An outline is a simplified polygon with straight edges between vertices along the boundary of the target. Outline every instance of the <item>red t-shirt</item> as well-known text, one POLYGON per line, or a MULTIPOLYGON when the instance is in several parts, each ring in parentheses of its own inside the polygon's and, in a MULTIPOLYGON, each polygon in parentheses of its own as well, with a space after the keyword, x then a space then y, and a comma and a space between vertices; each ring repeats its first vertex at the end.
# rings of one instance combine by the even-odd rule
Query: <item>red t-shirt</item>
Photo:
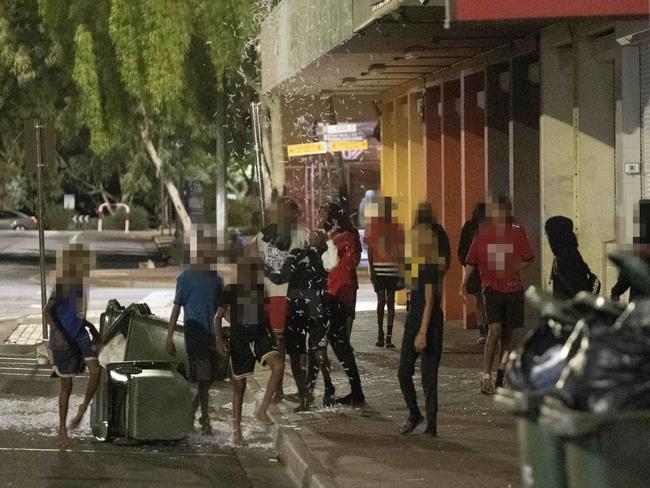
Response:
POLYGON ((364 240, 369 249, 373 263, 380 264, 392 264, 402 262, 403 258, 405 237, 403 229, 401 225, 395 222, 389 222, 384 219, 378 218, 372 218, 366 229, 364 240))
POLYGON ((480 274, 481 282, 484 289, 490 289, 501 292, 514 292, 524 290, 519 269, 520 264, 534 259, 534 254, 524 229, 516 223, 509 223, 504 226, 497 226, 489 225, 481 227, 471 246, 466 259, 467 264, 476 266, 480 274))

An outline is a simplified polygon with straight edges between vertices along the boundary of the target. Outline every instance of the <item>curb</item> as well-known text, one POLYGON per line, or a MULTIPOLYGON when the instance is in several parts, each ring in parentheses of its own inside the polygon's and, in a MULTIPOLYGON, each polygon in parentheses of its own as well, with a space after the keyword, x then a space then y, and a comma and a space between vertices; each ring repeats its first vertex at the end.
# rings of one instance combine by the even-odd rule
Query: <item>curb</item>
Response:
MULTIPOLYGON (((273 423, 269 428, 277 449, 280 462, 284 465, 291 480, 297 488, 338 488, 338 486, 326 468, 312 452, 300 435, 293 429, 280 423, 281 413, 273 403, 269 408, 268 413, 273 423)), ((259 401, 256 396, 255 392, 264 390, 254 377, 249 377, 248 382, 250 386, 250 391, 255 401, 256 408, 259 408, 259 401)))

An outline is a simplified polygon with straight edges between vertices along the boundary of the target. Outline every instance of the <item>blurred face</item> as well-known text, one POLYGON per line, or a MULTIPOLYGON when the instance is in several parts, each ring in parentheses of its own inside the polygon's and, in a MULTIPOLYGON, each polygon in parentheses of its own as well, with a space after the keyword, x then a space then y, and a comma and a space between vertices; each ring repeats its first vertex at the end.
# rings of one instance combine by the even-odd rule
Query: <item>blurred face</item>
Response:
POLYGON ((263 282, 263 275, 261 267, 258 263, 246 258, 242 258, 237 265, 237 283, 246 286, 254 286, 263 282))
POLYGON ((487 207, 487 211, 486 213, 489 219, 494 223, 506 223, 507 212, 505 206, 494 199, 487 207))
POLYGON ((75 249, 65 249, 58 255, 57 264, 57 277, 66 281, 80 282, 89 277, 90 271, 94 266, 95 262, 95 255, 87 250, 75 249))

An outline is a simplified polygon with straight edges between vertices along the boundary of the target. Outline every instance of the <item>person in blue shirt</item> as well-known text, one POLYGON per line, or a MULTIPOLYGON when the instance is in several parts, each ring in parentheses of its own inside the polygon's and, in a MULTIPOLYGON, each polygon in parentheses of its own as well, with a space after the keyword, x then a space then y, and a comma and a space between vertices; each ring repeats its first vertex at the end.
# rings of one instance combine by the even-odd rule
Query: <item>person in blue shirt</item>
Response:
POLYGON ((100 340, 96 327, 85 319, 87 299, 87 293, 84 281, 88 277, 93 261, 93 255, 80 244, 73 244, 57 254, 57 271, 55 287, 43 311, 44 319, 50 327, 49 346, 52 352, 53 368, 52 376, 61 378, 59 401, 59 437, 63 440, 68 439, 68 431, 78 427, 97 389, 102 369, 98 360, 97 346, 100 340), (84 398, 76 416, 71 421, 66 427, 69 402, 74 376, 83 373, 87 366, 90 374, 84 398))
POLYGON ((199 234, 192 241, 192 261, 190 267, 177 278, 175 297, 167 331, 166 350, 171 355, 175 355, 176 351, 173 341, 173 333, 182 307, 184 315, 184 336, 189 365, 189 378, 191 383, 197 383, 198 392, 194 402, 194 412, 201 408, 199 423, 204 434, 210 434, 212 430, 208 413, 209 403, 209 390, 219 372, 219 359, 216 346, 216 339, 213 327, 213 320, 218 307, 223 289, 223 280, 211 266, 216 260, 217 247, 215 239, 199 234))

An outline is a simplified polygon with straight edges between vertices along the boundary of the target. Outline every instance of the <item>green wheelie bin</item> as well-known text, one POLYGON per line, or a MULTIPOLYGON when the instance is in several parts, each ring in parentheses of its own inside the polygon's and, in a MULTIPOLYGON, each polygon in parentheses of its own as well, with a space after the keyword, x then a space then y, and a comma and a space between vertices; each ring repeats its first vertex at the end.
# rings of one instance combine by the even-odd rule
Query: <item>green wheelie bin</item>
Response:
POLYGON ((565 466, 564 444, 563 439, 538 422, 543 396, 532 393, 525 393, 504 388, 499 388, 495 397, 495 401, 506 410, 515 416, 516 420, 520 457, 522 484, 524 488, 568 488, 565 466))
POLYGON ((187 357, 181 325, 177 327, 173 335, 176 353, 173 357, 165 349, 167 322, 153 315, 146 304, 133 304, 125 308, 112 299, 100 319, 100 334, 103 340, 98 357, 104 369, 96 395, 91 406, 91 430, 97 439, 109 441, 117 438, 140 441, 181 440, 192 430, 192 393, 188 379, 187 357))
POLYGON ((621 412, 614 415, 603 415, 569 409, 555 399, 547 398, 541 407, 539 421, 541 425, 563 441, 564 447, 568 488, 647 488, 650 484, 650 410, 644 410, 621 412))

